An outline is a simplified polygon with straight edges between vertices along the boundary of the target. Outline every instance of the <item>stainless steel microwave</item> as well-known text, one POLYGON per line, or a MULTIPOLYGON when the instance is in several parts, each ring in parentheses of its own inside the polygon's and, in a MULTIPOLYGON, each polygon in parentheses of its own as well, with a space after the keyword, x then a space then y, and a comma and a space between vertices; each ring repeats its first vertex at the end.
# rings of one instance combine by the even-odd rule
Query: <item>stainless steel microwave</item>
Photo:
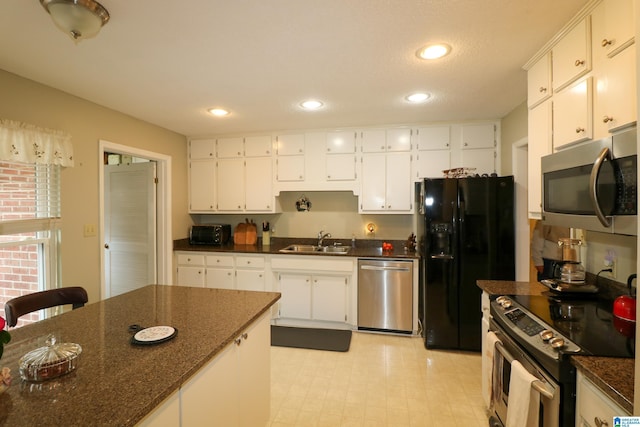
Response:
POLYGON ((592 141, 574 148, 567 149, 542 157, 542 218, 546 224, 564 226, 614 234, 637 235, 637 146, 636 127, 601 140, 592 141))

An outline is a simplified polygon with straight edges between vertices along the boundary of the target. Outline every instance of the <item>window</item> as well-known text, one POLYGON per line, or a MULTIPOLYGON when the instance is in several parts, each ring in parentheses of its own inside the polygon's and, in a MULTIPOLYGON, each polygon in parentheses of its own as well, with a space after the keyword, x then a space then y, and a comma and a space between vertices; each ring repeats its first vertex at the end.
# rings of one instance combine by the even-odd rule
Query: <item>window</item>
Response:
MULTIPOLYGON (((57 286, 59 273, 58 255, 60 216, 60 166, 48 164, 32 164, 16 162, 0 161, 0 310, 4 316, 4 304, 7 300, 22 295, 57 286)), ((18 326, 40 320, 42 313, 34 313, 20 318, 18 326)))

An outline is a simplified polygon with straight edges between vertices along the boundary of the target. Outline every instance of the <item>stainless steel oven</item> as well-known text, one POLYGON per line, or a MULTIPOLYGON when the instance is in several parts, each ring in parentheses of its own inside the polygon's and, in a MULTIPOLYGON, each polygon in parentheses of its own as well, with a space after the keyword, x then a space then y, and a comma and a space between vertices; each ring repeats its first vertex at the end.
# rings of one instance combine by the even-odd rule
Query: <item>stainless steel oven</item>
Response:
POLYGON ((589 142, 573 148, 563 150, 543 157, 541 161, 542 173, 542 210, 544 222, 549 224, 617 234, 637 235, 637 152, 636 129, 633 128, 604 139, 589 142))
POLYGON ((514 361, 518 361, 532 375, 539 379, 532 383, 532 387, 540 394, 539 417, 539 427, 559 427, 561 394, 559 384, 549 375, 545 373, 544 369, 523 351, 493 320, 489 326, 496 334, 499 340, 496 344, 494 352, 493 385, 491 404, 494 411, 492 422, 493 427, 505 426, 507 421, 508 401, 510 388, 511 366, 514 361))

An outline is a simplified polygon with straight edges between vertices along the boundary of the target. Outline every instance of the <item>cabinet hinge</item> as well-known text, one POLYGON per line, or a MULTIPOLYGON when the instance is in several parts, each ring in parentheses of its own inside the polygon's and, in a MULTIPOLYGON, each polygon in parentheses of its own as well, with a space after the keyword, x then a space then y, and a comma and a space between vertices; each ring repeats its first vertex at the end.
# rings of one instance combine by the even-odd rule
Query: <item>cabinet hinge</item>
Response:
POLYGON ((346 314, 344 318, 345 322, 347 322, 348 318, 347 320, 347 316, 346 314))

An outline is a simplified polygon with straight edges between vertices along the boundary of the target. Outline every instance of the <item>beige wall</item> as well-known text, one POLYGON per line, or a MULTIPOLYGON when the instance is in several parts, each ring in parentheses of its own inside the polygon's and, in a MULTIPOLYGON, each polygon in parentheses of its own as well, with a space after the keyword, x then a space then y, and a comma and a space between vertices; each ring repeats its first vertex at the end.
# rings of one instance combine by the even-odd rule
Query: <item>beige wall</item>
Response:
POLYGON ((75 167, 64 169, 62 173, 62 209, 63 217, 62 240, 62 278, 64 286, 81 285, 88 290, 90 302, 96 302, 100 297, 100 252, 103 246, 98 237, 83 237, 83 224, 100 224, 98 171, 100 166, 98 156, 99 140, 106 140, 115 143, 165 155, 172 156, 172 226, 174 238, 186 237, 186 231, 191 221, 187 213, 187 148, 184 136, 150 124, 57 90, 0 70, 0 117, 20 121, 42 127, 57 129, 71 133, 74 150, 75 167))
POLYGON ((501 175, 513 175, 512 154, 512 147, 514 143, 526 137, 528 132, 528 109, 525 101, 505 116, 501 121, 501 175))

